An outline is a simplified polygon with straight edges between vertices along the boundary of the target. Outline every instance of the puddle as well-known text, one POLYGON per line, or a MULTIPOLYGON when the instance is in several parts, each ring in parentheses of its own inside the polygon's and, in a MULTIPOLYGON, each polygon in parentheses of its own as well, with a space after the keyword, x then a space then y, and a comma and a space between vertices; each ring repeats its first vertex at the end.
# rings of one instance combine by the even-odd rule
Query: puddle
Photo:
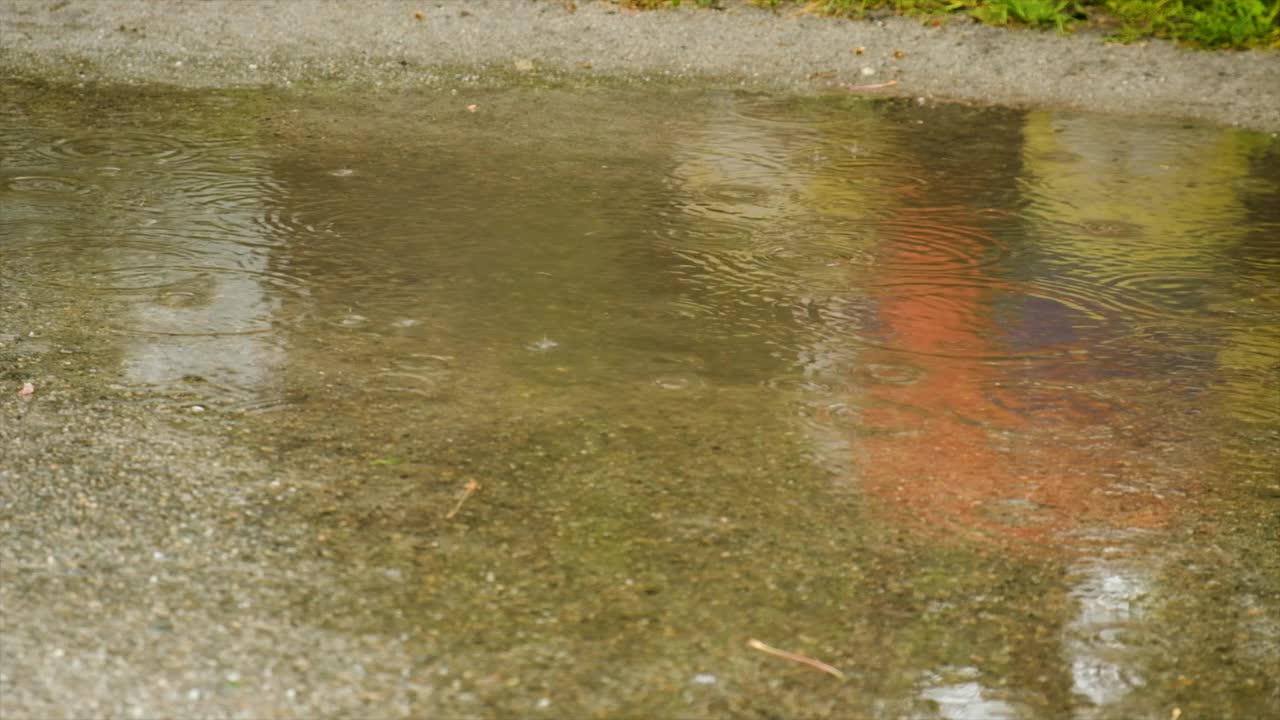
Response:
POLYGON ((844 97, 794 100, 722 92, 525 89, 344 99, 291 95, 161 96, 157 105, 11 86, 0 111, 0 379, 127 389, 133 403, 174 413, 176 425, 258 451, 293 492, 279 514, 314 538, 301 552, 332 562, 332 584, 364 599, 358 616, 320 598, 297 598, 297 623, 403 643, 406 681, 440 689, 408 703, 414 711, 456 716, 1015 718, 1256 717, 1280 699, 1280 565, 1280 374, 1280 147, 1273 138, 1230 131, 1060 113, 917 107, 844 97), (748 647, 750 638, 839 667, 844 679, 748 647))

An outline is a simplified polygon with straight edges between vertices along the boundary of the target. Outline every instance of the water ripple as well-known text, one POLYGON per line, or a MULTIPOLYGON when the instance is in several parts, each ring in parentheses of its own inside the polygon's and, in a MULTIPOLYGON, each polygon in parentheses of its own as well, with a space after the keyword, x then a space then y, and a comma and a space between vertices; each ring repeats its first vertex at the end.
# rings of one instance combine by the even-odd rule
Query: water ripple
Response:
POLYGON ((200 138, 142 131, 123 130, 119 128, 106 128, 32 144, 26 149, 31 155, 53 161, 115 160, 126 161, 148 160, 153 164, 176 167, 189 163, 198 162, 212 151, 221 148, 235 148, 240 141, 235 138, 200 138))
POLYGON ((885 273, 905 271, 915 273, 950 272, 983 268, 1001 263, 1008 254, 1007 243, 984 229, 971 224, 976 213, 973 209, 952 207, 925 208, 914 207, 898 215, 879 218, 875 224, 876 231, 891 238, 878 259, 877 266, 885 273))
POLYGON ((94 191, 95 187, 78 178, 64 175, 38 174, 30 175, 15 175, 8 178, 5 182, 5 190, 18 193, 86 194, 94 191))

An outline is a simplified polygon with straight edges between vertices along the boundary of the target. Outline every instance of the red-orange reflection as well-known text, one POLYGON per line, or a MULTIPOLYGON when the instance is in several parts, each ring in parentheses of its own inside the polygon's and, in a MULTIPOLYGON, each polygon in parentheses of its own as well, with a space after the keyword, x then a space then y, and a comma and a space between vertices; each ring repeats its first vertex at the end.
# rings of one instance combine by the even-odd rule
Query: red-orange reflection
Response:
MULTIPOLYGON (((997 266, 976 262, 966 268, 937 271, 959 256, 981 258, 993 245, 973 216, 945 240, 912 235, 912 226, 936 224, 937 210, 903 208, 883 229, 886 250, 880 264, 884 271, 876 285, 877 322, 884 346, 864 354, 857 384, 865 390, 862 420, 854 445, 864 488, 911 522, 947 533, 961 532, 1029 550, 1115 538, 1117 532, 1150 529, 1166 524, 1173 510, 1171 497, 1158 486, 1158 470, 1148 462, 1139 442, 1111 424, 1132 413, 1045 369, 1055 364, 1044 360, 1009 361, 1008 334, 997 320, 996 301, 1019 303, 1019 291, 995 275, 997 266), (1018 373, 1035 373, 1033 382, 1021 382, 1018 373)), ((1069 348, 1059 346, 1049 354, 1061 358, 1069 348)))

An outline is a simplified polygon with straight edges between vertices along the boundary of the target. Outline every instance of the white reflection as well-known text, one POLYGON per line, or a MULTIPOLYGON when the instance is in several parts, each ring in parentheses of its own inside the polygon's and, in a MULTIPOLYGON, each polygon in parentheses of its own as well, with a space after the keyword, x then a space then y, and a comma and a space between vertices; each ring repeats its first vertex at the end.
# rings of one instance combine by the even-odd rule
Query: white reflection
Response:
MULTIPOLYGON (((278 319, 282 288, 272 266, 280 237, 262 218, 273 216, 271 171, 241 156, 234 165, 218 163, 216 156, 198 158, 184 171, 165 177, 166 194, 153 196, 145 210, 149 219, 131 231, 127 241, 104 252, 105 270, 98 273, 98 285, 120 292, 129 310, 112 323, 123 337, 121 369, 130 383, 192 395, 202 400, 227 401, 243 406, 268 396, 286 356, 273 329, 278 319)), ((121 180, 153 185, 156 177, 130 178, 127 173, 121 180)))
POLYGON ((1079 565, 1080 578, 1072 593, 1079 603, 1079 612, 1065 627, 1065 650, 1071 673, 1073 690, 1098 707, 1117 704, 1135 688, 1146 684, 1136 669, 1137 649, 1127 640, 1143 621, 1142 604, 1152 591, 1151 571, 1120 559, 1112 560, 1097 558, 1079 565))
MULTIPOLYGON (((258 280, 249 275, 226 275, 201 282, 206 290, 198 300, 184 301, 184 306, 176 307, 169 304, 169 295, 132 305, 134 317, 126 331, 131 336, 125 347, 123 370, 129 380, 146 385, 167 386, 188 379, 200 378, 242 395, 267 387, 284 358, 281 348, 273 344, 267 323, 277 303, 258 280)), ((265 257, 249 263, 266 265, 265 257)), ((211 248, 225 253, 235 248, 211 248)))
POLYGON ((937 714, 933 716, 950 720, 1015 720, 1021 716, 1011 703, 988 696, 992 693, 975 679, 979 672, 973 667, 946 670, 946 675, 929 674, 919 696, 936 704, 937 714))

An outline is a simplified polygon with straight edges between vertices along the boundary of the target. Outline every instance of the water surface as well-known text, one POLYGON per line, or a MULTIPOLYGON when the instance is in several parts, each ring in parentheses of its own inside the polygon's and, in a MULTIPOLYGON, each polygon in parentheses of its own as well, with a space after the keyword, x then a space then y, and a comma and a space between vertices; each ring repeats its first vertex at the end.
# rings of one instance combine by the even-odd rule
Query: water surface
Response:
POLYGON ((528 88, 356 99, 240 94, 118 99, 105 92, 47 94, 15 86, 0 109, 0 369, 9 385, 30 379, 108 388, 185 426, 261 453, 293 492, 282 513, 314 530, 310 553, 331 559, 334 577, 374 609, 357 615, 322 597, 296 597, 296 622, 401 642, 412 658, 405 683, 440 687, 409 702, 415 712, 451 717, 640 717, 1093 718, 1260 717, 1280 706, 1280 159, 1274 137, 1076 114, 871 103, 850 96, 791 100, 722 91, 528 88), (749 648, 750 638, 835 665, 843 679, 749 648), (32 306, 57 308, 56 321, 30 335, 22 315, 32 306), (58 365, 60 347, 88 359, 58 365))

